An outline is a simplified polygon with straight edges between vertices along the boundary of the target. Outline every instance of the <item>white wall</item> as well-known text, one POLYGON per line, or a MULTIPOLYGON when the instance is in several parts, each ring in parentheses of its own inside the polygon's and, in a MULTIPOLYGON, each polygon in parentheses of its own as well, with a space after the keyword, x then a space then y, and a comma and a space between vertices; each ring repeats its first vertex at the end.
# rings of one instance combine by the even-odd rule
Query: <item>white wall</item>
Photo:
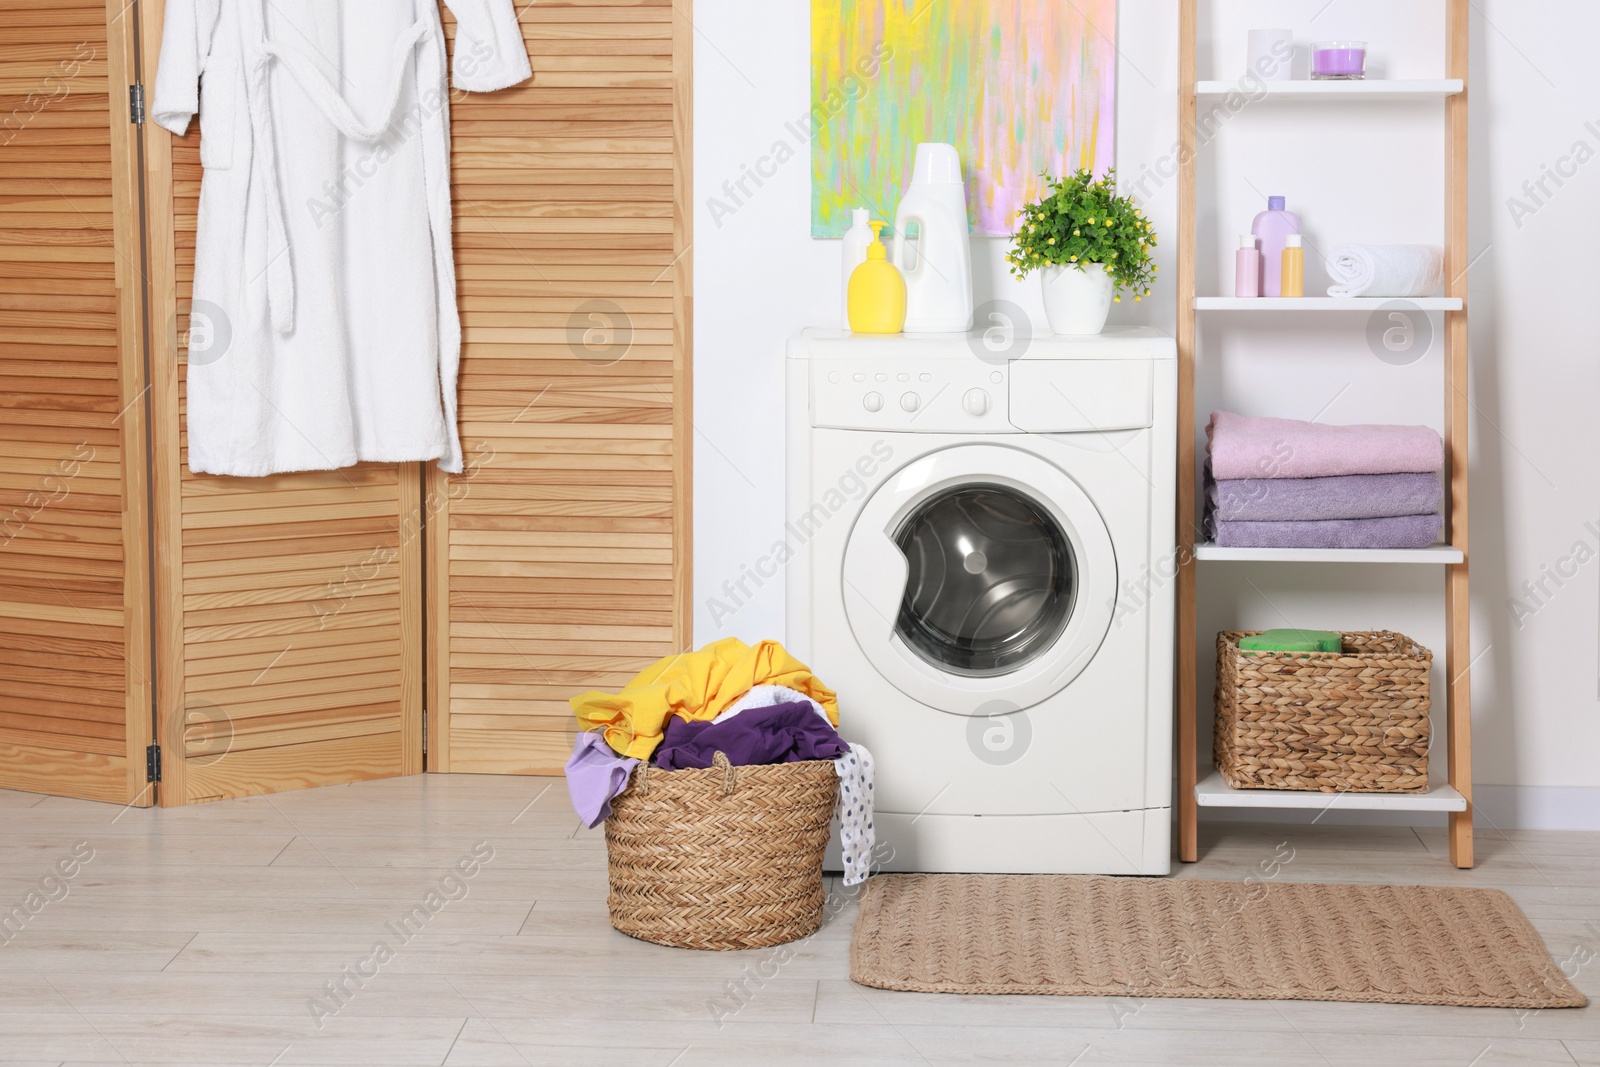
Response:
MULTIPOLYGON (((1595 458, 1600 423, 1600 346, 1588 307, 1600 293, 1600 162, 1587 163, 1536 202, 1519 190, 1583 142, 1600 154, 1600 97, 1582 49, 1600 33, 1600 7, 1585 0, 1544 0, 1536 18, 1513 0, 1479 0, 1473 6, 1472 248, 1474 513, 1472 518, 1476 780, 1523 790, 1485 789, 1482 808, 1497 821, 1600 825, 1599 556, 1518 612, 1509 599, 1585 541, 1600 554, 1595 458), (1515 193, 1534 211, 1515 219, 1506 200, 1515 193)), ((783 636, 782 577, 756 584, 747 567, 780 539, 783 519, 783 344, 793 330, 838 318, 838 243, 809 238, 809 148, 794 135, 809 107, 809 3, 700 0, 696 6, 696 441, 695 638, 783 636), (795 154, 731 213, 712 216, 706 201, 781 142, 795 154)), ((1439 242, 1441 238, 1442 139, 1437 106, 1318 108, 1273 105, 1235 115, 1202 152, 1199 245, 1201 291, 1221 292, 1235 239, 1270 192, 1289 195, 1316 250, 1344 240, 1439 242)), ((1367 321, 1334 316, 1313 324, 1208 318, 1202 324, 1199 406, 1308 419, 1441 423, 1439 341, 1417 362, 1401 367, 1376 359, 1366 340, 1367 321)), ((1200 630, 1295 623, 1340 628, 1398 628, 1438 651, 1442 674, 1441 574, 1431 569, 1202 564, 1200 630)), ((1117 318, 1173 329, 1177 180, 1154 177, 1169 171, 1177 132, 1177 24, 1173 0, 1121 0, 1117 163, 1126 187, 1141 182, 1160 235, 1161 284, 1151 302, 1118 306, 1117 318)), ((1394 77, 1442 77, 1443 0, 1217 0, 1202 5, 1201 77, 1229 78, 1242 67, 1244 30, 1255 25, 1295 26, 1300 41, 1353 35, 1371 41, 1375 69, 1394 77)), ((1006 276, 1003 239, 973 239, 977 302, 999 296, 1024 306, 1043 327, 1036 285, 1006 276)), ((1327 284, 1315 261, 1307 285, 1327 284)), ((1202 637, 1201 663, 1211 662, 1210 641, 1202 637)))

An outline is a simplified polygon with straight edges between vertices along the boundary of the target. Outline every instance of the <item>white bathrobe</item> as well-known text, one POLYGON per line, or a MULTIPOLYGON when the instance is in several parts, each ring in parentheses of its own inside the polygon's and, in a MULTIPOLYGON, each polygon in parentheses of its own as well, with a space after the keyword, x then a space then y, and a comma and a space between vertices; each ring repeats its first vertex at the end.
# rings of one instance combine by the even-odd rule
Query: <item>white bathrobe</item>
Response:
MULTIPOLYGON (((153 100, 152 119, 180 136, 199 112, 203 166, 187 376, 189 465, 194 472, 243 476, 342 467, 363 461, 400 462, 438 459, 446 472, 463 469, 456 424, 456 380, 461 346, 452 250, 446 50, 436 0, 167 0, 164 36, 153 100)), ((455 88, 490 92, 523 81, 532 73, 511 0, 445 0, 459 23, 453 66, 455 88)))

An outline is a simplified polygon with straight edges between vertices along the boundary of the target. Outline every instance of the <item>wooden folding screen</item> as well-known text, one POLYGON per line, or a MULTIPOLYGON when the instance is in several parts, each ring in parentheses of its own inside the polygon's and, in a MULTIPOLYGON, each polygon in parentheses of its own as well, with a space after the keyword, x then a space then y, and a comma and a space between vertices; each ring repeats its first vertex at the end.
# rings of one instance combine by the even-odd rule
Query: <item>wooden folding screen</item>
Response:
POLYGON ((535 72, 532 84, 488 97, 458 97, 453 107, 456 252, 465 339, 460 416, 470 470, 456 478, 429 472, 429 768, 441 771, 558 773, 570 750, 574 721, 565 698, 588 687, 617 687, 650 661, 683 648, 689 639, 690 390, 690 24, 688 0, 542 2, 518 7, 535 72))
POLYGON ((565 697, 583 688, 613 686, 689 640, 689 55, 689 0, 584 0, 517 5, 536 73, 532 84, 489 95, 457 94, 452 107, 457 261, 464 335, 460 414, 469 470, 453 478, 413 463, 249 479, 192 476, 186 467, 184 364, 199 186, 198 123, 184 139, 129 123, 129 85, 154 83, 165 0, 0 0, 0 569, 0 786, 165 806, 422 770, 425 658, 429 668, 429 770, 520 772, 559 770, 573 733, 565 697), (147 749, 160 754, 160 784, 147 783, 147 749))
POLYGON ((151 735, 147 492, 137 215, 127 84, 133 32, 125 0, 0 0, 0 786, 124 803, 150 804, 144 759, 151 735))

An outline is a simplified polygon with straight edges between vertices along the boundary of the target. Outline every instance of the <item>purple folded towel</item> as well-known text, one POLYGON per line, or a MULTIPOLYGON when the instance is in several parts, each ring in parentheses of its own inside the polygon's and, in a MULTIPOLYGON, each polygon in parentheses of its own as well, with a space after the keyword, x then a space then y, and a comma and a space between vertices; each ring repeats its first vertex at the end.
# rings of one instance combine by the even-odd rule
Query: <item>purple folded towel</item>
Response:
POLYGON ((1370 425, 1330 426, 1295 420, 1243 416, 1226 412, 1213 412, 1207 427, 1208 449, 1215 477, 1220 481, 1242 479, 1295 479, 1368 474, 1423 473, 1439 472, 1443 467, 1443 441, 1437 433, 1427 427, 1370 425))
POLYGON ((1435 514, 1377 518, 1309 521, 1274 521, 1256 522, 1210 521, 1211 535, 1217 546, 1233 548, 1376 549, 1425 548, 1435 543, 1442 529, 1443 517, 1435 514))
POLYGON ((1206 505, 1220 521, 1300 521, 1375 518, 1420 515, 1438 511, 1444 494, 1437 473, 1404 473, 1296 479, 1236 479, 1217 482, 1206 469, 1206 505))

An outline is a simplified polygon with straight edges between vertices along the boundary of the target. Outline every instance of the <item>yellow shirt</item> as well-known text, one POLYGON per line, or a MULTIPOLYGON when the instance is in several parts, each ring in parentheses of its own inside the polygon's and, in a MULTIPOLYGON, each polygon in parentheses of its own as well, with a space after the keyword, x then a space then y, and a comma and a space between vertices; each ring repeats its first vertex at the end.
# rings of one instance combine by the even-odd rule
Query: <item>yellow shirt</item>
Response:
POLYGON ((776 641, 761 641, 752 647, 732 637, 712 643, 697 651, 666 657, 637 674, 620 693, 610 694, 592 690, 569 699, 583 730, 603 728, 605 739, 615 751, 630 758, 648 759, 662 740, 667 720, 674 715, 691 720, 711 720, 757 685, 782 685, 803 693, 820 703, 835 726, 838 722, 837 696, 776 641))

